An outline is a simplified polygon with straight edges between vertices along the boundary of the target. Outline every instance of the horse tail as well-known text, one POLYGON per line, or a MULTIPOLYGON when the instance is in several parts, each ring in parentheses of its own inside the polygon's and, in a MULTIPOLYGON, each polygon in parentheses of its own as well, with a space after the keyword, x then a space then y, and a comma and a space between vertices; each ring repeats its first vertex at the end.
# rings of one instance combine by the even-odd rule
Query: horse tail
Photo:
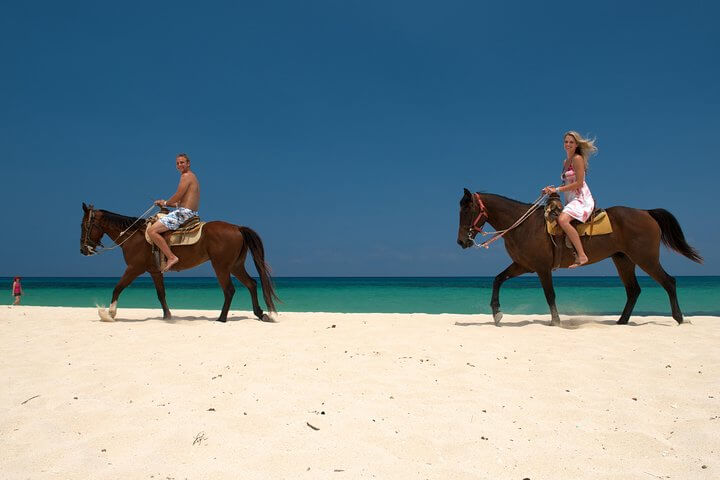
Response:
POLYGON ((702 263, 704 259, 700 256, 699 252, 687 243, 679 223, 673 215, 668 211, 664 209, 653 209, 647 211, 658 224, 661 230, 661 241, 669 248, 677 252, 698 263, 702 263))
POLYGON ((249 247, 256 268, 261 280, 263 295, 266 304, 270 312, 276 312, 275 300, 279 301, 270 275, 271 271, 270 266, 266 263, 263 244, 259 235, 254 231, 248 227, 240 226, 239 229, 249 247))

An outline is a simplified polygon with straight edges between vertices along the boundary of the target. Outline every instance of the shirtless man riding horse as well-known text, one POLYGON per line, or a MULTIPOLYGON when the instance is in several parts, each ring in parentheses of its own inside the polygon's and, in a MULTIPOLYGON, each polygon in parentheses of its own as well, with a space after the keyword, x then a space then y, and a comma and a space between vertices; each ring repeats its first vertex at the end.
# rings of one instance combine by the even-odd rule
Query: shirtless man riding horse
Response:
POLYGON ((169 230, 176 230, 185 222, 198 214, 199 200, 199 183, 195 174, 190 171, 190 160, 187 154, 181 153, 176 156, 176 167, 180 174, 180 181, 176 192, 167 200, 156 200, 154 204, 163 207, 169 206, 177 208, 152 225, 148 232, 149 236, 167 258, 166 266, 162 271, 163 273, 171 269, 179 260, 169 247, 162 234, 169 230))

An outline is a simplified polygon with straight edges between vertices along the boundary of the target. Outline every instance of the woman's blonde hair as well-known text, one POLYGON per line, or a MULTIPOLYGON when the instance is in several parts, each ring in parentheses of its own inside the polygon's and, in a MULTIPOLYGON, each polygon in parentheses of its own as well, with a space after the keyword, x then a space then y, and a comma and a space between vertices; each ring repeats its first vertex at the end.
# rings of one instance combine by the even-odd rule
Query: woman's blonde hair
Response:
POLYGON ((597 148, 595 144, 596 139, 591 139, 585 138, 577 132, 573 131, 568 131, 563 135, 563 139, 568 135, 572 136, 575 140, 577 144, 576 151, 575 153, 582 156, 585 164, 585 170, 587 171, 589 165, 589 157, 597 152, 597 148))

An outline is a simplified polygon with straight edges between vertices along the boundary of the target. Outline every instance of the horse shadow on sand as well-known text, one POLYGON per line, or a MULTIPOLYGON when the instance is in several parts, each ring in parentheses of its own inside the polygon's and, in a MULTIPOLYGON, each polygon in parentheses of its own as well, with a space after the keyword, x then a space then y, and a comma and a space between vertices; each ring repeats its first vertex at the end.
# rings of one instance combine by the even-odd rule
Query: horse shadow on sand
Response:
MULTIPOLYGON (((150 316, 152 317, 130 319, 118 317, 111 321, 99 319, 95 320, 104 323, 134 323, 152 321, 157 320, 162 321, 168 324, 173 324, 188 321, 205 321, 221 323, 224 322, 217 322, 217 317, 201 316, 174 316, 170 319, 165 319, 161 316, 150 316)), ((259 322, 261 321, 254 317, 243 315, 229 315, 227 318, 227 322, 247 321, 255 321, 259 322)), ((260 322, 262 323, 272 323, 274 322, 260 322)))
MULTIPOLYGON (((560 321, 559 327, 564 329, 573 330, 582 328, 606 326, 615 326, 617 321, 610 319, 600 319, 588 317, 570 317, 560 321)), ((543 319, 530 319, 517 321, 513 321, 509 320, 502 320, 498 325, 492 320, 481 322, 455 322, 455 326, 467 327, 474 326, 508 327, 512 328, 523 327, 534 324, 549 326, 550 321, 543 319)), ((637 327, 647 325, 655 325, 667 327, 677 326, 675 325, 653 320, 646 321, 631 321, 624 326, 637 327)))

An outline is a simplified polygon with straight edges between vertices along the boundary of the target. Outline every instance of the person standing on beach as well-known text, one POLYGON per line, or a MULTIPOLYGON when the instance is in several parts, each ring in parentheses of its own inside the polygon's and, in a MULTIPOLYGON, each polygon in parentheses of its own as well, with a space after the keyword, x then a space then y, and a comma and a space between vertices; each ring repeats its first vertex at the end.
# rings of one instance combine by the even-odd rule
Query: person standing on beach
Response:
POLYGON ((180 259, 173 253, 162 236, 163 233, 169 230, 176 230, 185 222, 198 214, 199 200, 199 183, 195 174, 190 171, 190 160, 187 154, 181 153, 176 156, 176 167, 180 174, 180 181, 176 192, 167 200, 156 200, 154 204, 162 207, 171 206, 177 208, 152 225, 148 231, 148 234, 152 240, 160 249, 167 258, 167 262, 163 273, 171 269, 180 259))
POLYGON ((21 277, 15 276, 12 287, 12 293, 14 297, 14 301, 13 305, 19 305, 20 303, 21 296, 23 293, 21 282, 21 277))
POLYGON ((576 261, 568 268, 575 268, 588 262, 588 258, 585 253, 579 235, 570 221, 575 220, 586 223, 595 207, 595 203, 587 183, 585 182, 589 157, 596 152, 597 148, 594 144, 595 140, 583 138, 580 134, 574 131, 570 131, 564 134, 564 145, 566 156, 563 165, 562 179, 563 183, 560 187, 546 186, 541 192, 545 194, 564 192, 566 203, 557 221, 572 243, 577 253, 576 261))

